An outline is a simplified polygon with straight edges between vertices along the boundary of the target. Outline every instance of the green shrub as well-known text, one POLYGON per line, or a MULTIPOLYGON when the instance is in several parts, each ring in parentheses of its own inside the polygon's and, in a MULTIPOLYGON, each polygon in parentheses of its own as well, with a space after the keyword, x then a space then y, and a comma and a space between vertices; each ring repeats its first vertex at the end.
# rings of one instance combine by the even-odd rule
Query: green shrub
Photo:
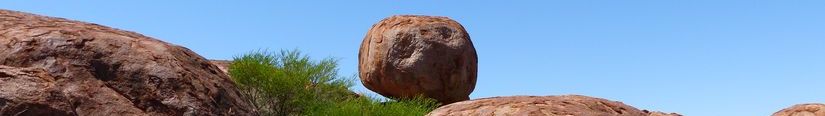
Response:
POLYGON ((431 111, 438 106, 435 100, 429 98, 419 97, 413 99, 393 101, 380 102, 381 100, 377 98, 367 97, 363 97, 348 99, 333 104, 334 107, 327 107, 316 111, 308 112, 307 115, 320 116, 422 116, 426 114, 431 111))
POLYGON ((353 85, 353 78, 339 76, 337 72, 337 61, 331 58, 327 58, 317 62, 295 50, 275 52, 255 51, 235 58, 229 69, 230 74, 233 80, 239 87, 246 100, 254 105, 260 114, 268 116, 309 115, 369 115, 380 116, 389 115, 394 116, 423 115, 435 108, 437 104, 434 100, 421 97, 414 99, 383 102, 379 99, 355 94, 347 89, 353 85))

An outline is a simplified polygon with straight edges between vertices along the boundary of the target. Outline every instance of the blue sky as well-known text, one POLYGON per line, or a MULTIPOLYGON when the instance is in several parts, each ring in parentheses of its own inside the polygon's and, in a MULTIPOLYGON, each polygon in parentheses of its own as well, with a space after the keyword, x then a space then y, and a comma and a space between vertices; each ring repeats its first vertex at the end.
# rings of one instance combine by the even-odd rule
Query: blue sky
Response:
MULTIPOLYGON (((150 0, 137 1, 86 0, 82 1, 0 1, 0 8, 22 11, 95 23, 137 32, 169 42, 187 47, 208 58, 215 59, 230 59, 234 56, 256 49, 300 49, 314 58, 334 57, 340 60, 342 74, 353 75, 357 73, 357 54, 360 43, 370 26, 385 17, 400 14, 414 14, 447 16, 460 22, 470 34, 479 55, 479 73, 477 86, 471 98, 518 95, 546 95, 579 94, 620 101, 638 108, 680 113, 691 116, 752 116, 767 115, 793 104, 813 102, 825 102, 825 10, 825 2, 801 0, 795 1, 722 1, 712 0, 666 1, 643 0, 637 1, 482 1, 450 1, 428 0, 406 1, 238 1, 231 2, 150 0)), ((356 91, 369 91, 358 85, 356 91)))

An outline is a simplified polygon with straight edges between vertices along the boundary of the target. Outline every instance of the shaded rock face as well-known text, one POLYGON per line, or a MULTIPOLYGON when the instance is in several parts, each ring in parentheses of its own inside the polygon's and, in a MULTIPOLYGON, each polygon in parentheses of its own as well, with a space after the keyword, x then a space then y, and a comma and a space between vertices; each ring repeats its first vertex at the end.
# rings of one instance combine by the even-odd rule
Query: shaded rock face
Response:
MULTIPOLYGON (((428 116, 489 116, 493 115, 500 116, 646 116, 651 115, 651 112, 637 109, 619 102, 596 98, 578 95, 566 95, 562 96, 519 96, 501 97, 485 98, 459 102, 440 107, 429 113, 428 116)), ((679 116, 677 113, 669 116, 679 116)))
MULTIPOLYGON (((28 107, 32 110, 68 109, 66 114, 77 115, 110 115, 114 114, 133 115, 247 115, 254 114, 249 104, 240 99, 239 93, 235 86, 226 75, 222 74, 221 70, 200 56, 185 48, 167 43, 132 32, 124 31, 94 24, 42 16, 14 11, 0 10, 0 64, 15 67, 34 67, 41 68, 51 76, 45 77, 17 77, 30 79, 10 79, 21 81, 32 81, 21 83, 31 85, 14 88, 4 88, 0 94, 6 101, 11 100, 16 103, 41 104, 50 103, 46 106, 28 107), (25 99, 24 94, 38 94, 25 99), (44 99, 37 96, 49 96, 44 99), (51 100, 57 98, 60 102, 51 100), (19 93, 29 91, 31 93, 19 93)), ((16 81, 3 81, 0 85, 16 84, 16 81)), ((2 111, 11 110, 7 104, 3 104, 2 111)))
POLYGON ((463 27, 457 22, 445 17, 402 15, 387 18, 377 23, 369 30, 360 47, 359 54, 359 72, 362 83, 369 89, 389 98, 408 98, 418 95, 422 95, 435 99, 444 104, 452 103, 469 99, 469 95, 474 89, 476 83, 477 67, 477 55, 469 36, 463 27))
POLYGON ((807 104, 800 104, 792 106, 793 107, 786 108, 775 113, 771 116, 825 116, 825 104, 817 103, 811 103, 807 104))

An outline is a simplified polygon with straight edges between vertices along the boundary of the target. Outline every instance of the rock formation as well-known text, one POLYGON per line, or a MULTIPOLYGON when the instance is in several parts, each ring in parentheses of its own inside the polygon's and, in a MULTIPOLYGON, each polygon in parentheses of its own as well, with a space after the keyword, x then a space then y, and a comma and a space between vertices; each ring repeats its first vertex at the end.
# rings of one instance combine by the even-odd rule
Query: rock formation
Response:
POLYGON ((793 107, 786 108, 775 113, 771 116, 825 116, 825 104, 817 103, 811 103, 807 104, 800 104, 792 106, 793 107))
POLYGON ((362 42, 359 52, 359 72, 362 83, 369 89, 389 98, 408 98, 419 95, 436 99, 440 102, 446 104, 466 100, 475 87, 477 71, 477 55, 469 36, 463 27, 457 22, 445 17, 402 15, 387 18, 373 25, 362 42))
POLYGON ((18 68, 3 67, 7 70, 0 83, 3 87, 0 93, 0 112, 12 115, 19 113, 23 114, 66 115, 190 115, 251 115, 255 112, 248 103, 241 99, 239 92, 229 78, 207 60, 184 47, 173 45, 136 33, 111 28, 94 24, 0 9, 0 64, 18 68))
POLYGON ((653 113, 637 109, 619 102, 606 100, 607 99, 596 98, 578 95, 565 95, 563 96, 519 96, 499 97, 485 98, 459 102, 440 107, 429 113, 428 116, 488 116, 492 115, 501 116, 660 116, 664 114, 664 116, 681 116, 677 114, 653 113))

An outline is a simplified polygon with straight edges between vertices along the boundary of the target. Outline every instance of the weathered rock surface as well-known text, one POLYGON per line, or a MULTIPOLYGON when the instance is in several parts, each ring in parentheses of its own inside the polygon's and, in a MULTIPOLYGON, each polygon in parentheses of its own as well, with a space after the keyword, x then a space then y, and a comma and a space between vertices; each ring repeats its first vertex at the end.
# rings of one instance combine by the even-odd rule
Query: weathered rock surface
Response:
POLYGON ((377 23, 369 30, 360 47, 359 54, 359 72, 362 83, 369 89, 389 98, 408 98, 419 95, 423 95, 437 100, 442 103, 447 104, 470 99, 469 95, 474 89, 476 83, 477 67, 477 54, 468 34, 462 26, 457 22, 445 17, 402 15, 387 18, 377 23))
MULTIPOLYGON (((57 88, 54 82, 55 78, 46 73, 45 70, 37 68, 23 68, 11 67, 0 65, 0 93, 0 115, 4 116, 17 115, 38 115, 61 116, 76 115, 71 106, 72 102, 68 101, 68 97, 63 95, 59 88, 57 88)), ((125 113, 143 113, 138 109, 124 109, 125 113)), ((114 99, 110 102, 124 102, 128 103, 128 101, 118 101, 118 99, 114 99)))
MULTIPOLYGON (((489 116, 493 115, 500 116, 650 116, 654 116, 651 112, 640 110, 617 101, 611 101, 604 99, 578 95, 565 95, 563 96, 519 96, 499 97, 485 98, 459 102, 440 107, 429 113, 428 116, 489 116)), ((677 114, 668 114, 664 116, 680 116, 677 114)))
POLYGON ((807 104, 800 104, 789 107, 779 111, 773 114, 772 116, 825 116, 825 104, 817 103, 809 103, 807 104))
MULTIPOLYGON (((197 115, 251 115, 255 112, 248 103, 241 99, 239 92, 229 78, 218 68, 200 56, 185 48, 167 43, 136 33, 111 28, 94 24, 42 16, 14 11, 0 10, 0 64, 15 67, 29 67, 42 68, 48 76, 42 73, 32 73, 38 76, 5 76, 0 84, 3 88, 0 96, 4 101, 0 108, 3 113, 26 110, 22 112, 43 111, 54 111, 58 115, 197 115)), ((26 73, 14 73, 22 75, 31 75, 26 73)))

